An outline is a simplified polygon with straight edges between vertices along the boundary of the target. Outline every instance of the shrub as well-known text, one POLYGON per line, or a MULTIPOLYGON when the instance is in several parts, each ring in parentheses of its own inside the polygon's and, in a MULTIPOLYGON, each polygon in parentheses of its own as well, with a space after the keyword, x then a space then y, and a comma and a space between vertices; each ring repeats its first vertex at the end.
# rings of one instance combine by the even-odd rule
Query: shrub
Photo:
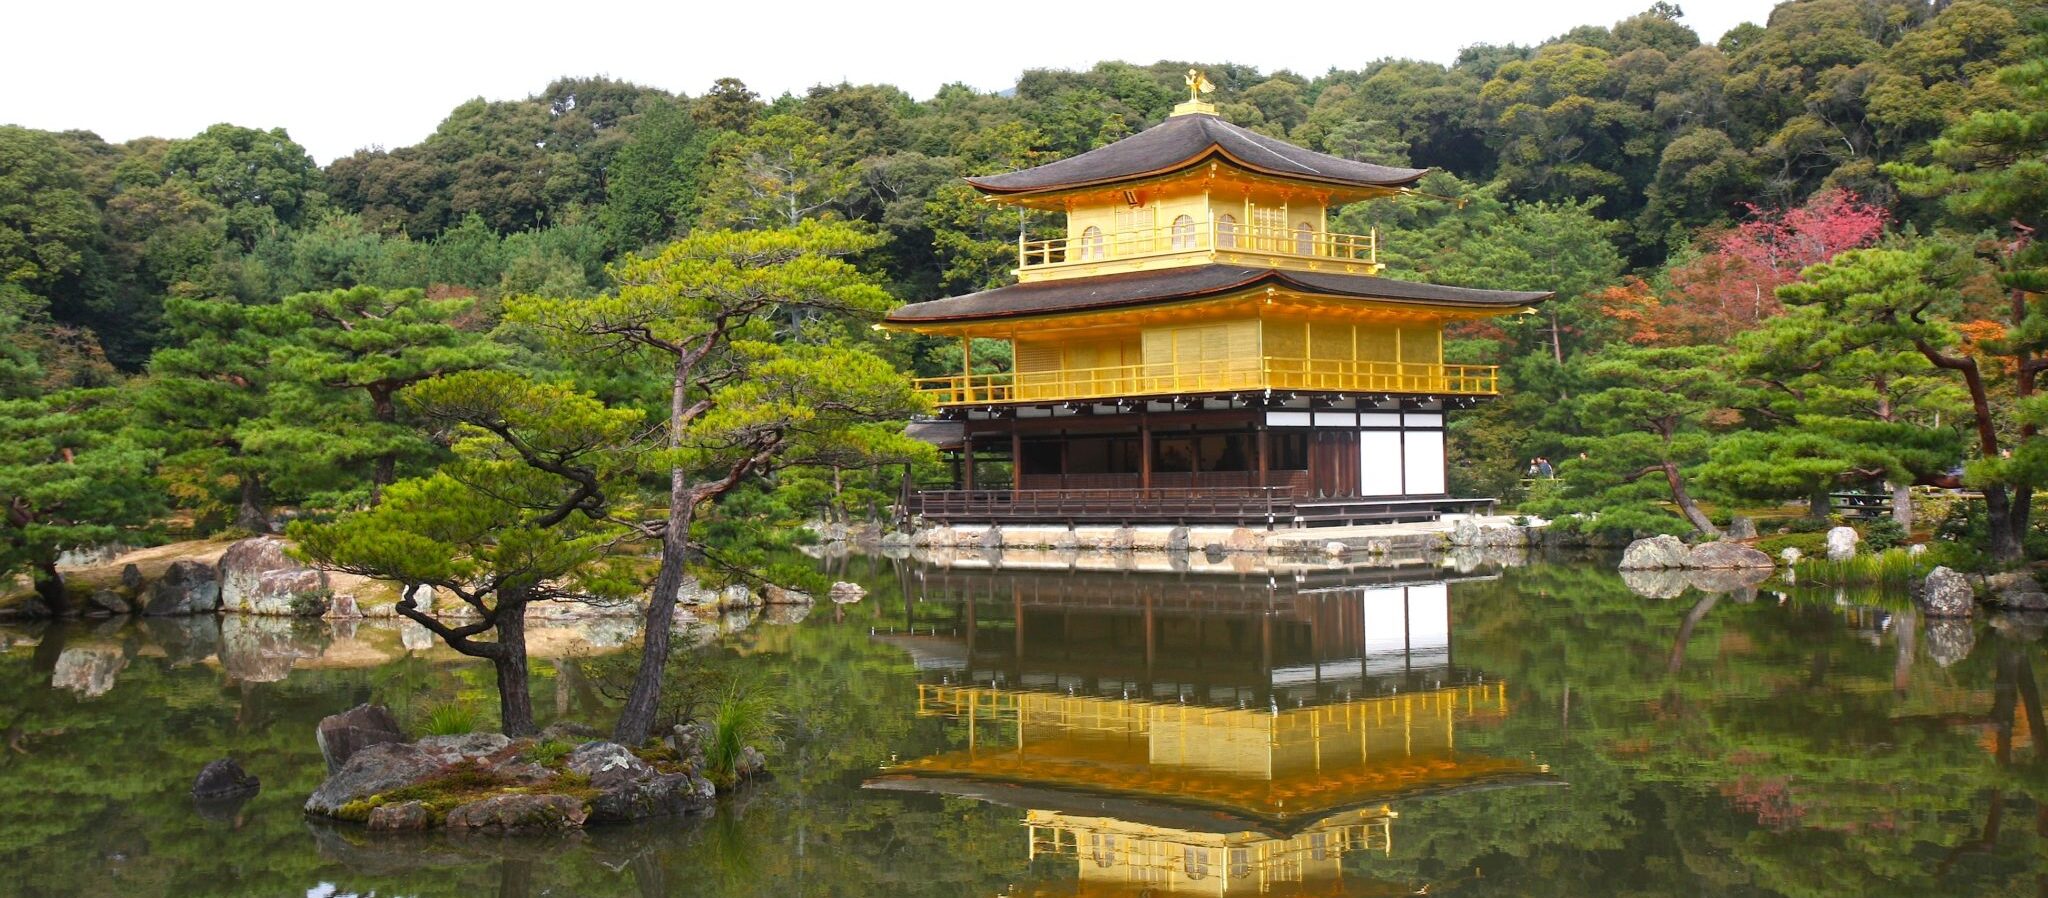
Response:
POLYGON ((1809 516, 1786 519, 1782 527, 1789 532, 1797 534, 1810 533, 1820 533, 1832 528, 1835 524, 1830 518, 1809 516))
POLYGON ((1861 536, 1864 544, 1869 550, 1879 552, 1903 545, 1907 541, 1908 533, 1894 518, 1885 517, 1869 521, 1863 526, 1861 536))
POLYGON ((1756 541, 1755 547, 1775 558, 1780 555, 1785 548, 1796 548, 1805 556, 1819 556, 1825 554, 1826 542, 1825 533, 1788 533, 1763 537, 1756 541))
POLYGON ((481 715, 472 707, 460 703, 452 702, 433 706, 426 711, 419 728, 424 734, 435 736, 460 735, 474 732, 481 721, 481 715))

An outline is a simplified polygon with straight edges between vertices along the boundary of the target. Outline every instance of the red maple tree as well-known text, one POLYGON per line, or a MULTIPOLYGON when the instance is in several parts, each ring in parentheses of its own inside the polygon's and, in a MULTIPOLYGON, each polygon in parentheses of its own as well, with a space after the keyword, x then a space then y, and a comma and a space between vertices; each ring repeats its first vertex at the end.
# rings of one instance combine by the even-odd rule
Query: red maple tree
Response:
POLYGON ((1889 221, 1889 211, 1845 190, 1827 190, 1814 194, 1802 207, 1771 211, 1748 204, 1746 219, 1731 228, 1702 237, 1702 252, 1674 266, 1669 273, 1670 288, 1661 303, 1663 337, 1687 343, 1721 342, 1782 311, 1774 289, 1796 279, 1803 268, 1826 261, 1843 251, 1874 244, 1889 221))

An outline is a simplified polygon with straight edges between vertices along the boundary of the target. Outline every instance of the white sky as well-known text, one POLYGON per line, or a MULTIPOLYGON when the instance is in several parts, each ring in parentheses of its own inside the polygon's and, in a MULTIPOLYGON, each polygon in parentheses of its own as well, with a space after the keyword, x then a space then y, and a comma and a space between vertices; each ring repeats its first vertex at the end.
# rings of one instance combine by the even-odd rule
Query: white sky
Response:
MULTIPOLYGON (((651 3, 618 1, 461 3, 432 0, 184 0, 61 0, 12 4, 4 15, 8 51, 0 56, 0 79, 14 86, 0 103, 0 122, 52 130, 87 129, 115 142, 142 136, 187 137, 216 122, 286 129, 322 163, 366 145, 407 146, 426 137, 454 106, 470 98, 512 99, 532 95, 560 75, 601 74, 697 96, 720 76, 737 76, 764 97, 840 81, 893 84, 922 99, 955 80, 986 90, 1007 89, 1025 68, 1084 68, 1107 58, 1143 64, 1162 59, 1226 61, 1311 75, 1391 56, 1450 62, 1461 47, 1478 43, 1533 43, 1582 24, 1607 25, 1650 6, 1650 0, 1339 0, 1335 2, 1116 2, 1073 0, 1028 3, 775 0, 651 3)), ((1710 42, 1742 21, 1764 22, 1773 0, 1685 0, 1686 22, 1710 42)))

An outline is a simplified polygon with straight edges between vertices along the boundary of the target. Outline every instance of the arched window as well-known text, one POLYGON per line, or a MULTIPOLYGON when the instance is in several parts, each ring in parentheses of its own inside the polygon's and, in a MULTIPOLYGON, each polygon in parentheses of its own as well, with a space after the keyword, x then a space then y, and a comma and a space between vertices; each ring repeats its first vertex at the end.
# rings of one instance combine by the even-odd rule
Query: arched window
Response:
POLYGON ((1082 233, 1078 255, 1081 260, 1101 259, 1106 258, 1106 250, 1103 232, 1097 226, 1088 226, 1082 233))
POLYGON ((1233 215, 1226 213, 1218 216, 1216 223, 1216 247, 1223 249, 1235 248, 1237 244, 1237 222, 1233 215))
POLYGON ((1183 861, 1184 869, 1189 879, 1194 880, 1200 880, 1206 878, 1210 871, 1210 861, 1208 849, 1193 847, 1185 847, 1183 851, 1184 857, 1183 861))
POLYGON ((1181 214, 1173 220, 1171 228, 1171 248, 1175 250, 1196 249, 1195 223, 1191 215, 1181 214))
POLYGON ((1231 848, 1230 853, 1230 865, 1229 874, 1232 879, 1239 879, 1247 877, 1251 874, 1251 862, 1249 849, 1243 848, 1231 848))
POLYGON ((1297 254, 1306 256, 1315 254, 1315 237, 1313 228, 1308 222, 1300 222, 1295 227, 1295 250, 1297 254))

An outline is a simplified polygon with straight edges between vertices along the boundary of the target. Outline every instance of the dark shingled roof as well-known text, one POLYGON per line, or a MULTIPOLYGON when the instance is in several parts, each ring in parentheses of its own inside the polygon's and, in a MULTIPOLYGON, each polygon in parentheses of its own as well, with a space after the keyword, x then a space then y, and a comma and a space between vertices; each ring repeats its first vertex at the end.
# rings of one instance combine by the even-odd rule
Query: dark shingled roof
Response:
POLYGON ((1427 284, 1372 276, 1211 264, 1158 270, 1015 284, 967 295, 907 305, 890 314, 888 321, 903 324, 933 323, 1092 310, 1214 297, 1266 285, 1324 295, 1481 308, 1510 309, 1546 300, 1552 292, 1500 291, 1427 284))
POLYGON ((1399 187, 1411 184, 1427 173, 1427 169, 1398 168, 1347 160, 1306 149, 1232 125, 1208 114, 1192 114, 1169 117, 1161 124, 1114 143, 1069 158, 1024 170, 966 180, 987 193, 1005 194, 1064 189, 1111 183, 1162 174, 1195 166, 1219 152, 1252 171, 1285 178, 1364 187, 1399 187))

